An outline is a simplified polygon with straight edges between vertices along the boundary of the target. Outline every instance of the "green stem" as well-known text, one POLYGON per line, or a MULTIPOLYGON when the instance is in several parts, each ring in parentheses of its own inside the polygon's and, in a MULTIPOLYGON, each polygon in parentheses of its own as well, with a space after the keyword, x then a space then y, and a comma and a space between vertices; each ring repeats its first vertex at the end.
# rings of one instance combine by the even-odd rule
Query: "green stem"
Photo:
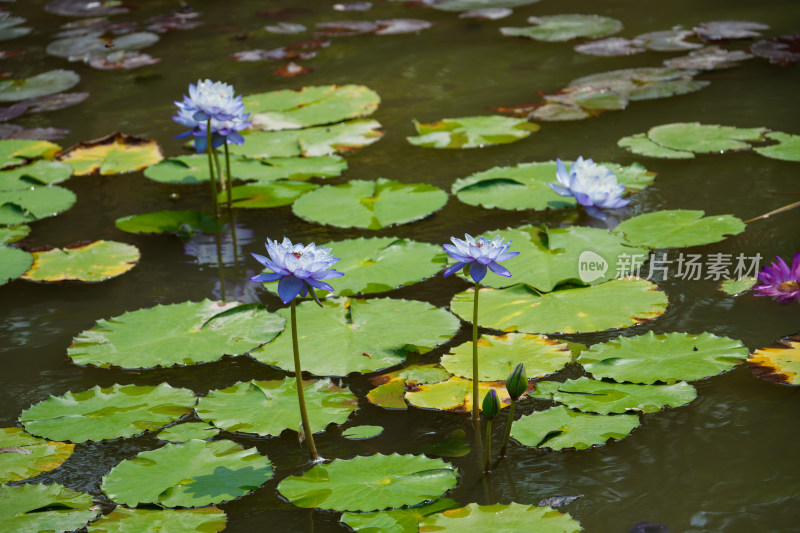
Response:
POLYGON ((476 281, 474 289, 473 322, 472 342, 473 352, 473 370, 472 374, 473 380, 473 405, 472 416, 473 420, 480 420, 479 399, 479 382, 478 359, 478 298, 480 285, 476 281))
POLYGON ((219 188, 220 192, 226 190, 225 181, 221 168, 218 152, 216 148, 212 148, 216 170, 217 176, 219 180, 220 187, 219 188))
POLYGON ((206 151, 208 155, 208 159, 212 196, 215 216, 218 220, 220 218, 220 214, 217 196, 216 178, 215 178, 213 161, 212 148, 211 119, 209 118, 207 122, 207 140, 206 151))
POLYGON ((318 461, 319 457, 314 443, 313 436, 308 418, 305 402, 299 351, 296 318, 296 306, 294 298, 291 302, 291 319, 292 337, 296 383, 299 405, 305 438, 308 445, 310 457, 312 461, 318 461))
POLYGON ((514 417, 515 408, 517 401, 517 399, 512 398, 511 401, 503 443, 500 453, 499 458, 505 457, 506 452, 510 437, 510 434, 514 417))
POLYGON ((229 208, 232 206, 232 178, 230 160, 229 150, 227 142, 224 144, 225 152, 226 171, 227 191, 227 200, 229 208))
POLYGON ((485 463, 484 470, 487 474, 490 470, 491 460, 491 436, 492 420, 488 419, 486 423, 486 432, 485 455, 485 463))

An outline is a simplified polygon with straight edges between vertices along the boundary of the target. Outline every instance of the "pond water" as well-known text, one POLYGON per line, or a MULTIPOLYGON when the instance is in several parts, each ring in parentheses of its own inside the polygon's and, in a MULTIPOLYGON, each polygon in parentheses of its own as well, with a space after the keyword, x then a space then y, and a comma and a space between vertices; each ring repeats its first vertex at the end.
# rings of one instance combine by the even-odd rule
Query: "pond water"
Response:
MULTIPOLYGON (((13 14, 25 17, 33 33, 3 45, 27 53, 4 60, 3 70, 20 78, 57 68, 74 69, 83 78, 75 89, 92 93, 84 103, 63 110, 16 119, 22 126, 69 128, 62 147, 118 131, 157 140, 167 157, 184 153, 172 112, 190 82, 206 77, 231 83, 242 94, 311 85, 364 84, 379 93, 382 102, 374 116, 387 132, 378 143, 345 154, 349 169, 326 184, 383 177, 409 183, 426 182, 448 190, 456 179, 496 166, 583 156, 627 165, 637 160, 658 174, 654 184, 636 195, 626 216, 662 209, 703 209, 709 214, 731 214, 745 220, 800 199, 797 163, 768 159, 749 151, 674 160, 638 157, 616 146, 617 139, 669 122, 701 122, 797 133, 799 68, 781 67, 757 57, 731 69, 701 73, 696 78, 712 82, 700 91, 670 98, 634 102, 624 110, 581 121, 541 122, 542 130, 519 142, 470 150, 437 150, 412 146, 404 138, 414 134, 412 121, 489 114, 488 108, 534 101, 581 76, 622 68, 653 67, 680 53, 649 52, 624 57, 597 57, 575 53, 572 43, 548 43, 501 36, 500 26, 523 26, 528 16, 591 12, 623 21, 625 37, 713 20, 750 20, 768 24, 767 37, 796 33, 800 27, 800 3, 790 0, 623 0, 554 2, 550 0, 517 8, 512 16, 498 21, 463 20, 453 13, 377 0, 369 12, 338 13, 332 1, 192 2, 205 25, 188 31, 168 33, 145 51, 162 62, 132 71, 101 71, 46 55, 44 49, 67 18, 45 13, 43 0, 24 0, 6 5, 13 14), (292 9, 288 22, 307 25, 327 20, 421 18, 436 24, 416 34, 337 36, 316 58, 300 62, 314 71, 289 80, 272 74, 279 62, 234 62, 227 56, 241 50, 276 48, 311 35, 266 34, 261 27, 279 21, 257 11, 292 9)), ((506 211, 466 205, 452 196, 444 208, 426 220, 381 230, 346 230, 304 222, 287 207, 238 211, 239 254, 226 253, 220 268, 213 238, 186 243, 173 236, 141 236, 120 232, 113 223, 118 217, 166 209, 209 209, 206 187, 159 184, 137 173, 106 176, 74 176, 64 185, 78 195, 75 207, 57 217, 35 222, 25 244, 29 248, 103 238, 135 244, 143 259, 130 273, 98 284, 38 284, 17 280, 0 287, 0 425, 14 427, 21 411, 51 395, 114 384, 156 384, 164 381, 201 393, 248 379, 280 379, 289 374, 242 356, 183 368, 135 371, 78 367, 65 356, 73 337, 99 320, 153 305, 223 298, 263 303, 272 311, 282 307, 279 301, 247 279, 259 271, 249 252, 262 253, 265 236, 319 243, 361 236, 393 236, 433 243, 446 243, 451 236, 533 224, 598 224, 572 210, 506 211)), ((478 451, 450 460, 459 469, 459 486, 447 495, 460 503, 534 503, 551 496, 583 495, 564 508, 590 532, 626 532, 645 519, 676 532, 800 532, 799 396, 796 388, 760 381, 743 364, 726 374, 695 382, 699 395, 691 405, 642 416, 641 426, 625 439, 587 450, 544 451, 513 444, 506 460, 484 481, 478 451)), ((647 332, 708 332, 741 340, 751 351, 800 330, 799 308, 746 294, 733 298, 717 290, 717 281, 668 279, 658 283, 670 299, 666 312, 655 320, 627 329, 558 337, 587 344, 647 332)), ((292 431, 270 438, 226 433, 225 437, 270 456, 277 474, 253 494, 220 506, 228 515, 228 531, 345 531, 336 512, 301 509, 280 499, 275 488, 281 480, 306 468, 307 454, 292 431)), ((413 451, 458 429, 473 433, 466 414, 416 409, 389 411, 368 403, 364 397, 371 386, 365 375, 354 374, 343 380, 361 399, 348 425, 380 424, 386 430, 373 440, 347 441, 336 427, 317 435, 317 447, 326 458, 413 451)), ((153 435, 78 445, 73 456, 59 468, 36 479, 91 493, 97 501, 113 507, 100 490, 101 477, 120 461, 162 444, 153 435)), ((726 253, 791 258, 800 248, 800 209, 748 224, 746 231, 721 242, 686 249, 697 254, 726 253)), ((426 301, 443 308, 468 285, 455 277, 430 280, 380 295, 426 301)), ((149 0, 117 19, 138 21, 176 8, 175 1, 149 0)), ((465 321, 453 341, 418 359, 434 363, 451 347, 469 339, 471 327, 465 321)), ((525 400, 518 409, 523 415, 545 407, 546 402, 525 400)), ((560 376, 577 377, 582 372, 572 364, 560 376)))

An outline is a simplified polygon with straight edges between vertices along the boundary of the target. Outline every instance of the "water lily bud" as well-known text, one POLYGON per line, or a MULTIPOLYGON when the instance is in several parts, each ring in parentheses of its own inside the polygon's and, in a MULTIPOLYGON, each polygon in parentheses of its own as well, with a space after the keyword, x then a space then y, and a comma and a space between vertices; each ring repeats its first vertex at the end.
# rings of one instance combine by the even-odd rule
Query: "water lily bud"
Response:
POLYGON ((496 392, 494 389, 490 389, 484 398, 482 405, 482 411, 486 419, 491 420, 498 414, 501 408, 501 405, 496 392))
POLYGON ((506 388, 511 398, 515 400, 517 399, 525 393, 528 387, 528 382, 525 371, 524 364, 520 363, 514 369, 507 379, 506 382, 506 388))

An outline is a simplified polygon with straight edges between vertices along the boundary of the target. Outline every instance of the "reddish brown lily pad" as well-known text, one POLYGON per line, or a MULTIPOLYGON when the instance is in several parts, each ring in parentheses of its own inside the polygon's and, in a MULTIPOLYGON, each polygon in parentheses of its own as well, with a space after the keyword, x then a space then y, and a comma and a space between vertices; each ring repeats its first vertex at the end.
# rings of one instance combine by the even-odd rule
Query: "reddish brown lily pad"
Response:
POLYGON ((751 46, 751 52, 757 56, 769 59, 771 63, 786 66, 800 61, 800 34, 780 36, 776 38, 758 41, 751 46))
POLYGON ((800 333, 775 342, 773 346, 760 349, 749 355, 747 362, 751 372, 762 380, 793 385, 800 385, 800 333))

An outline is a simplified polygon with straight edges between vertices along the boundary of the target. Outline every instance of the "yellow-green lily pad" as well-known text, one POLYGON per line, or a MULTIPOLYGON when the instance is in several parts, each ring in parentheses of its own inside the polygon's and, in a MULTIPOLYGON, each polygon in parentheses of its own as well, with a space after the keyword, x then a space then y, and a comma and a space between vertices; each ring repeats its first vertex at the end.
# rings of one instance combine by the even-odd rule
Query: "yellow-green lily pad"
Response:
POLYGON ((800 335, 795 335, 776 342, 774 346, 758 349, 748 356, 748 365, 753 374, 765 381, 795 385, 800 385, 800 335))
POLYGON ((34 259, 33 266, 21 277, 29 281, 42 282, 80 281, 85 282, 99 282, 124 274, 135 266, 141 257, 138 248, 129 244, 103 240, 86 243, 76 243, 63 248, 56 248, 40 252, 36 251, 32 252, 34 259))
POLYGON ((124 173, 140 170, 160 162, 163 158, 160 148, 154 140, 131 136, 116 132, 104 137, 90 141, 79 143, 61 153, 58 158, 72 167, 76 175, 100 174, 105 175, 124 173))

